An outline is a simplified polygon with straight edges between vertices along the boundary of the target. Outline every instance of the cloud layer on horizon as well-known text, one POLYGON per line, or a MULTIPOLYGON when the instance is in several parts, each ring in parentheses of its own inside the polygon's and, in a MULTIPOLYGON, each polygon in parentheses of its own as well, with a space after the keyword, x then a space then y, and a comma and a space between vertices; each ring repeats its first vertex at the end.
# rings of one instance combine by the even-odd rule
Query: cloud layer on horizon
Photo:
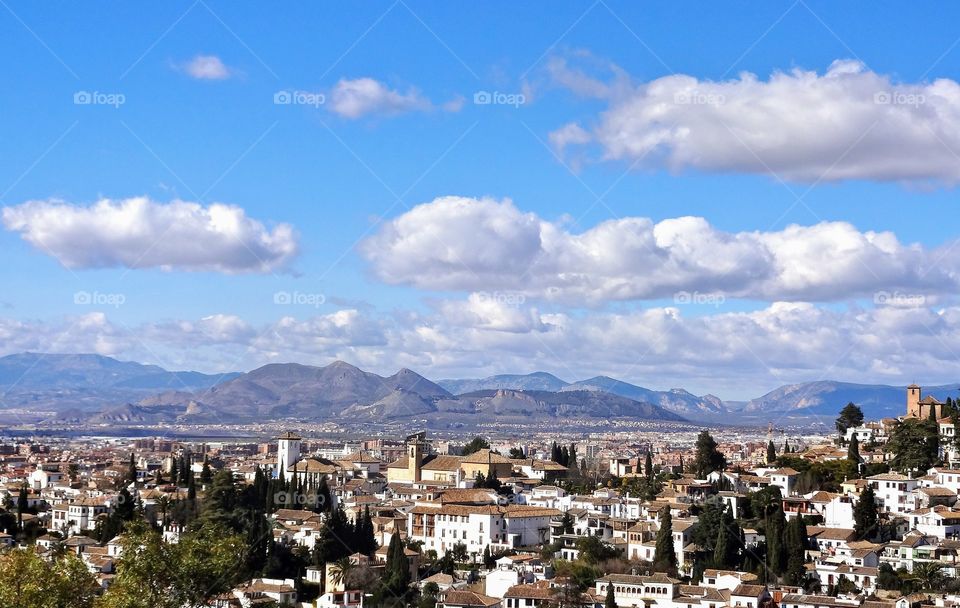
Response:
POLYGON ((351 308, 300 318, 287 314, 268 324, 254 325, 235 315, 219 314, 196 320, 174 320, 127 327, 98 310, 55 321, 31 322, 0 318, 0 355, 21 352, 91 352, 157 363, 169 369, 199 368, 205 371, 247 370, 266 363, 292 361, 322 365, 338 358, 386 374, 407 366, 431 377, 475 377, 494 373, 548 370, 570 381, 601 373, 660 388, 666 383, 714 392, 725 397, 746 391, 764 392, 782 384, 822 379, 899 384, 906 378, 921 378, 930 383, 953 381, 960 372, 960 359, 952 348, 960 342, 960 306, 940 309, 884 307, 869 309, 828 310, 809 304, 774 303, 760 310, 744 312, 720 310, 712 315, 689 315, 680 307, 662 307, 585 315, 542 311, 528 304, 474 297, 440 302, 428 314, 408 311, 386 315, 351 308))

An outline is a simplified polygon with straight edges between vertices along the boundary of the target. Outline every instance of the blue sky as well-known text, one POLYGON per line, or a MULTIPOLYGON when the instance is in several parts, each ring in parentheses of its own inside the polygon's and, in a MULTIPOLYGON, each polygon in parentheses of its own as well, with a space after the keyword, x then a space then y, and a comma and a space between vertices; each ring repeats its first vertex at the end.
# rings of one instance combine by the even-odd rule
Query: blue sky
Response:
MULTIPOLYGON (((382 372, 407 365, 434 377, 548 370, 570 380, 603 372, 655 388, 679 386, 732 398, 755 396, 782 383, 822 378, 895 383, 956 380, 956 286, 954 152, 958 99, 948 85, 958 80, 957 8, 948 4, 778 2, 701 4, 588 2, 455 4, 371 2, 346 6, 210 2, 145 5, 8 2, 1 9, 4 95, 0 99, 0 200, 6 211, 0 237, 0 330, 2 354, 23 350, 96 351, 177 368, 244 369, 276 359, 323 364, 338 357, 382 372), (823 242, 841 252, 811 266, 826 276, 794 286, 755 284, 762 256, 745 245, 718 274, 699 275, 688 266, 719 259, 708 250, 682 262, 688 279, 638 288, 649 276, 676 270, 641 267, 658 259, 609 260, 601 250, 567 267, 571 254, 544 261, 543 278, 516 277, 524 233, 449 230, 432 212, 450 211, 452 202, 423 206, 447 195, 496 225, 525 220, 574 238, 613 219, 701 217, 724 240, 734 235, 777 234, 788 227, 846 223, 860 233, 891 231, 901 247, 882 255, 858 251, 846 266, 841 262, 850 235, 823 242), (243 247, 211 246, 180 258, 197 241, 179 225, 122 226, 89 210, 101 198, 117 206, 137 196, 162 217, 173 200, 228 205, 252 225, 237 236, 243 247), (878 92, 876 81, 922 101, 864 119, 869 126, 817 147, 862 110, 878 92), (675 101, 679 90, 716 94, 726 109, 660 108, 647 84, 660 82, 675 101), (795 100, 805 85, 774 89, 771 74, 811 73, 821 106, 795 100), (798 103, 798 126, 768 147, 782 123, 757 110, 798 103), (281 90, 323 97, 323 104, 276 104, 273 97, 281 90), (523 96, 523 104, 476 104, 480 91, 523 96), (559 146, 557 130, 575 123, 590 140, 559 146), (635 147, 669 122, 673 132, 647 153, 635 147), (320 295, 301 304, 275 304, 277 293, 320 295), (243 241, 272 234, 279 241, 260 249, 243 241), (470 266, 469 276, 448 278, 449 263, 470 266), (852 287, 858 263, 875 279, 852 287), (676 309, 685 321, 655 332, 676 309), (827 81, 830 66, 844 83, 838 91, 827 81), (129 252, 139 233, 145 255, 129 252), (726 279, 756 264, 736 285, 726 279), (99 103, 74 103, 86 91, 99 103), (906 300, 891 306, 878 292, 906 300), (44 217, 28 201, 46 202, 44 217), (109 237, 127 231, 122 247, 109 237), (755 73, 759 89, 740 76, 755 73), (642 122, 664 110, 662 122, 642 122), (286 224, 292 236, 273 233, 286 224)), ((615 252, 620 233, 597 237, 615 252)), ((778 260, 796 249, 775 239, 778 260)), ((797 237, 821 249, 820 234, 797 237)))

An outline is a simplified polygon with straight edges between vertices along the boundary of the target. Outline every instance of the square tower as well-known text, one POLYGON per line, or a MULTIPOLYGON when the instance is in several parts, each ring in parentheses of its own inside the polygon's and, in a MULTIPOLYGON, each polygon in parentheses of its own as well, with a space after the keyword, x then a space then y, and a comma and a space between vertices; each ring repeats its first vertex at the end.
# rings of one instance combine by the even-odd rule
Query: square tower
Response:
POLYGON ((278 448, 277 452, 278 456, 278 477, 282 476, 287 478, 291 477, 291 471, 293 467, 300 458, 301 443, 302 438, 294 433, 290 432, 286 432, 277 438, 278 444, 278 448))
POLYGON ((407 455, 407 477, 410 481, 417 482, 421 481, 423 460, 426 452, 426 432, 420 432, 406 437, 407 455))
POLYGON ((922 409, 920 404, 921 398, 921 387, 915 384, 912 384, 907 387, 907 399, 906 416, 909 418, 922 418, 922 409))

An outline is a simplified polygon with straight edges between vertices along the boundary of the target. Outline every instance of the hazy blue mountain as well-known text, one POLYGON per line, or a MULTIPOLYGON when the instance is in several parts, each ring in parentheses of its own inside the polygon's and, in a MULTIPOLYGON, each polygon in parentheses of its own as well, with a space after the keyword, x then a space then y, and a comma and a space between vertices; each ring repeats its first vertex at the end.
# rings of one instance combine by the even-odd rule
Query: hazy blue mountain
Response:
MULTIPOLYGON (((782 386, 758 398, 749 401, 743 408, 744 413, 755 415, 774 413, 789 413, 797 415, 816 415, 835 416, 840 409, 849 402, 859 405, 868 419, 900 416, 906 412, 906 386, 873 385, 859 384, 831 381, 818 381, 782 386)), ((932 395, 943 401, 949 396, 955 398, 959 396, 960 383, 938 386, 924 387, 922 391, 923 395, 932 395)))
POLYGON ((157 366, 117 360, 113 358, 94 354, 59 354, 24 353, 0 357, 0 391, 4 395, 2 408, 25 408, 31 411, 63 413, 73 410, 78 412, 102 410, 106 407, 115 407, 142 399, 163 391, 184 391, 191 392, 207 389, 222 381, 237 377, 236 373, 220 375, 195 372, 171 372, 157 366))
POLYGON ((514 390, 533 390, 558 391, 569 384, 553 375, 546 372, 535 372, 528 374, 504 374, 491 376, 480 379, 444 379, 436 382, 452 394, 458 394, 483 390, 509 389, 514 390))
POLYGON ((0 386, 11 387, 15 390, 36 389, 48 390, 55 388, 88 389, 126 388, 152 390, 167 388, 188 389, 204 388, 236 376, 236 373, 224 375, 212 375, 195 372, 171 372, 157 366, 117 360, 110 357, 94 354, 57 354, 24 353, 0 357, 0 386))
POLYGON ((699 418, 725 414, 728 410, 721 399, 712 395, 697 396, 683 389, 672 389, 668 391, 657 391, 638 386, 605 376, 599 376, 574 383, 563 388, 562 391, 603 391, 638 401, 650 403, 689 418, 699 418))
MULTIPOLYGON (((856 384, 828 380, 784 385, 750 401, 724 402, 711 394, 697 396, 681 388, 660 392, 604 376, 570 383, 543 371, 522 375, 507 374, 478 379, 449 379, 435 382, 407 368, 383 377, 340 361, 321 367, 290 363, 269 364, 246 373, 207 374, 191 371, 168 371, 158 367, 92 354, 54 354, 24 353, 0 357, 0 389, 4 394, 3 406, 34 412, 26 417, 34 421, 50 417, 80 421, 96 413, 95 422, 119 424, 149 422, 197 422, 292 417, 308 420, 351 419, 372 421, 401 419, 446 420, 464 423, 561 417, 631 417, 653 419, 761 423, 775 418, 832 417, 849 401, 861 406, 868 420, 904 414, 906 386, 856 384)), ((922 391, 945 401, 947 396, 960 397, 960 384, 926 387, 922 391)))
POLYGON ((552 392, 546 391, 498 389, 477 391, 459 395, 459 399, 473 404, 482 419, 513 418, 541 419, 546 418, 634 418, 665 421, 684 421, 683 417, 651 403, 643 402, 605 392, 581 390, 552 392))

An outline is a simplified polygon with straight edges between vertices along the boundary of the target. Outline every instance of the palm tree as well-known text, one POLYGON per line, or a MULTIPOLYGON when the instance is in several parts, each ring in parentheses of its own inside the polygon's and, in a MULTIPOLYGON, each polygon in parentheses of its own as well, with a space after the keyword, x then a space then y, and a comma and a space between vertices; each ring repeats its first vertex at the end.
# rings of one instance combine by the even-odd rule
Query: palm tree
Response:
POLYGON ((912 579, 914 579, 922 590, 929 591, 938 591, 942 589, 946 580, 942 572, 943 564, 936 562, 921 562, 914 565, 912 579))
POLYGON ((332 582, 337 586, 346 587, 346 583, 349 579, 351 574, 355 567, 355 566, 349 557, 343 557, 330 564, 330 577, 332 582))

